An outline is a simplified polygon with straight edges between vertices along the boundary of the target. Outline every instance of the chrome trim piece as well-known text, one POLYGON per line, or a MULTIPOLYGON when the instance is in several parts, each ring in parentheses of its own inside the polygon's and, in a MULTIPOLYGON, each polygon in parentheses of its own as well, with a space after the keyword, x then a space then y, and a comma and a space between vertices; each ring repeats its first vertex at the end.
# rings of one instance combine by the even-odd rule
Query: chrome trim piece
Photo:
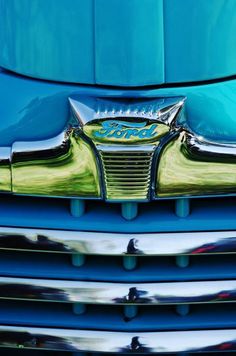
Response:
POLYGON ((131 352, 144 353, 166 353, 189 352, 218 351, 236 351, 236 329, 231 329, 184 331, 146 332, 120 332, 100 331, 82 330, 66 329, 48 328, 30 327, 6 326, 0 325, 0 347, 6 347, 45 350, 70 351, 105 352, 127 353, 131 352))
POLYGON ((187 125, 186 115, 184 109, 185 97, 133 98, 76 96, 69 99, 71 110, 70 116, 63 131, 55 137, 46 140, 27 142, 16 142, 10 147, 0 147, 0 192, 5 192, 24 195, 62 197, 89 199, 103 199, 109 201, 138 202, 172 197, 223 195, 236 193, 236 143, 209 142, 204 138, 195 135, 187 125), (137 158, 137 153, 144 154, 152 151, 153 155, 143 156, 143 160, 137 158), (104 152, 112 153, 112 161, 104 156, 104 152), (114 167, 122 174, 117 176, 117 172, 113 172, 114 167), (119 152, 125 153, 120 161, 119 152))
POLYGON ((182 96, 170 97, 148 98, 140 98, 131 97, 127 98, 123 97, 108 97, 77 96, 75 97, 70 97, 69 100, 73 113, 82 127, 87 124, 97 120, 104 119, 130 118, 139 119, 139 118, 162 122, 168 126, 173 125, 185 102, 186 98, 182 96))
POLYGON ((101 159, 103 170, 105 185, 105 195, 108 200, 117 200, 124 201, 132 199, 138 201, 150 200, 151 188, 150 190, 151 182, 151 172, 154 152, 156 147, 152 145, 139 147, 135 145, 131 147, 123 146, 120 151, 120 147, 115 146, 115 151, 111 144, 109 147, 98 145, 97 148, 101 159))
POLYGON ((155 146, 153 145, 144 145, 141 147, 138 145, 132 145, 131 147, 127 145, 118 146, 116 145, 111 145, 107 146, 97 145, 97 149, 102 152, 108 153, 113 153, 120 152, 133 155, 132 154, 132 153, 139 152, 147 153, 152 152, 155 148, 155 146))
POLYGON ((11 192, 12 187, 11 186, 12 182, 11 181, 11 148, 7 147, 0 147, 0 192, 7 192, 7 193, 11 192))
MULTIPOLYGON (((77 98, 69 98, 71 109, 71 114, 63 131, 55 137, 46 140, 27 142, 16 142, 10 147, 0 147, 0 190, 23 195, 79 198, 115 200, 141 200, 146 201, 149 197, 148 192, 152 182, 146 181, 147 189, 145 194, 132 195, 127 194, 127 188, 117 182, 119 189, 104 197, 105 188, 107 181, 103 177, 103 167, 97 145, 104 146, 108 152, 110 145, 116 145, 116 151, 123 150, 123 145, 127 145, 127 154, 138 146, 139 151, 146 151, 147 146, 151 146, 151 150, 159 145, 172 128, 176 131, 177 122, 181 117, 185 98, 181 97, 165 98, 102 98, 81 96, 77 98)), ((134 165, 139 166, 138 162, 132 158, 133 166, 122 165, 118 167, 125 173, 132 171, 134 165)), ((140 189, 137 181, 127 178, 133 189, 140 189)), ((152 161, 148 162, 151 166, 152 161)))
POLYGON ((224 159, 225 163, 230 159, 236 160, 236 144, 211 142, 204 139, 205 138, 194 136, 193 134, 187 133, 185 142, 186 148, 190 156, 197 157, 200 159, 208 158, 209 161, 215 161, 224 159))
POLYGON ((76 197, 100 198, 101 194, 99 176, 99 170, 96 158, 89 144, 82 139, 80 131, 75 127, 68 127, 56 137, 46 140, 34 142, 17 142, 13 144, 12 149, 11 167, 12 171, 12 192, 17 194, 55 196, 61 197, 65 196, 76 197))
POLYGON ((202 140, 196 139, 184 131, 177 137, 176 137, 165 146, 160 156, 156 181, 156 193, 159 198, 191 196, 202 196, 236 194, 236 176, 235 147, 228 145, 208 144, 202 140))
POLYGON ((236 301, 236 280, 218 281, 185 282, 155 283, 120 283, 102 282, 80 281, 56 280, 7 277, 0 277, 0 299, 35 300, 53 302, 81 303, 86 304, 122 304, 151 305, 180 304, 185 303, 189 304, 202 303, 232 302, 236 301))
POLYGON ((151 173, 156 169, 156 158, 159 146, 163 144, 167 136, 169 136, 171 130, 175 132, 179 131, 179 124, 183 115, 182 111, 185 99, 184 97, 162 98, 99 98, 81 97, 76 100, 70 99, 73 113, 79 122, 83 131, 87 138, 93 142, 99 155, 102 169, 104 186, 104 195, 106 200, 111 201, 149 201, 153 195, 153 186, 151 177, 156 176, 151 173), (142 178, 144 172, 146 177, 142 178))
POLYGON ((98 232, 72 231, 23 228, 16 228, 0 227, 0 249, 15 250, 21 250, 53 252, 68 253, 75 253, 97 255, 141 255, 159 256, 188 254, 190 255, 203 254, 236 253, 236 231, 193 232, 165 233, 148 233, 132 234, 120 233, 98 232))

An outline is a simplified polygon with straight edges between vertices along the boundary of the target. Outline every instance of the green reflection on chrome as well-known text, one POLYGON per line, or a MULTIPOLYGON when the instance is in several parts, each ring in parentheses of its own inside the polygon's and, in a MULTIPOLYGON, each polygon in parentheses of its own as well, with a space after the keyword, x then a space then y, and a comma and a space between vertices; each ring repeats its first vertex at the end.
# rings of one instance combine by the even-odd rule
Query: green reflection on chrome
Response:
POLYGON ((59 135, 58 141, 54 148, 53 141, 48 141, 48 148, 42 150, 45 145, 39 143, 39 150, 33 148, 30 142, 21 144, 20 148, 22 151, 17 152, 17 146, 13 152, 12 175, 12 188, 14 193, 34 195, 61 196, 99 198, 100 194, 99 170, 97 166, 96 159, 91 147, 81 138, 76 130, 71 130, 62 135, 62 143, 59 135))
POLYGON ((10 160, 11 154, 11 148, 9 147, 0 147, 0 192, 11 192, 11 164, 10 160))
POLYGON ((236 164, 228 161, 223 162, 208 161, 202 157, 202 160, 191 155, 186 149, 185 141, 186 139, 186 134, 182 133, 178 138, 170 142, 164 149, 161 155, 157 173, 156 188, 157 197, 164 197, 208 195, 212 194, 216 195, 220 194, 235 193, 236 189, 236 164))

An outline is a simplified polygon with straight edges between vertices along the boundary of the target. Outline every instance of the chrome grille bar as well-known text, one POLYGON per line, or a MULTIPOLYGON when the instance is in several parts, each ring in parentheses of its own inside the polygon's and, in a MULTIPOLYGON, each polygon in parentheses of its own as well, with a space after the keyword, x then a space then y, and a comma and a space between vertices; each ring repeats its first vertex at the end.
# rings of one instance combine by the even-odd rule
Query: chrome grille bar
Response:
POLYGON ((104 171, 104 176, 106 192, 106 198, 109 199, 124 200, 147 199, 149 195, 150 185, 151 169, 154 151, 154 146, 152 145, 146 147, 143 151, 136 147, 130 147, 125 150, 119 146, 116 146, 114 151, 114 147, 110 146, 106 147, 99 145, 98 148, 104 171))
POLYGON ((44 350, 73 351, 104 352, 129 353, 127 352, 150 353, 194 352, 213 351, 236 351, 236 330, 234 329, 191 331, 149 332, 138 332, 134 333, 128 332, 116 332, 100 331, 82 330, 32 327, 4 326, 0 326, 0 346, 5 347, 9 347, 44 350))
POLYGON ((110 305, 121 304, 152 305, 191 303, 205 303, 232 302, 236 300, 236 280, 205 281, 197 282, 145 283, 113 283, 101 282, 79 281, 55 280, 7 277, 0 277, 0 299, 36 300, 40 301, 78 303, 91 304, 103 304, 110 305))
POLYGON ((0 227, 0 249, 9 250, 20 250, 39 251, 69 253, 76 253, 96 255, 141 255, 159 256, 188 254, 190 255, 205 254, 236 253, 236 231, 193 232, 163 233, 145 233, 135 234, 100 232, 70 231, 42 229, 0 227))

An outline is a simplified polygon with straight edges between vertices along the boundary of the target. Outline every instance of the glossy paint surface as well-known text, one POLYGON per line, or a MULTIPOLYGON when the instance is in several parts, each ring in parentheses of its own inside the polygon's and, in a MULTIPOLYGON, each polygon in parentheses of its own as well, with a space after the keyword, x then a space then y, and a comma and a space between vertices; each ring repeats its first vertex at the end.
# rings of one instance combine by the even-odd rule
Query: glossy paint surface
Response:
POLYGON ((94 83, 94 72, 93 74, 94 62, 93 29, 93 0, 80 0, 73 1, 73 6, 68 4, 68 0, 51 0, 47 1, 35 0, 29 2, 28 0, 20 0, 4 1, 0 1, 1 22, 0 27, 0 40, 1 44, 0 59, 0 65, 7 68, 23 74, 39 78, 67 81, 78 81, 86 83, 94 83))
POLYGON ((75 0, 69 4, 67 0, 50 0, 46 1, 36 0, 19 0, 0 0, 1 21, 0 26, 0 66, 31 77, 59 81, 92 84, 101 84, 119 86, 136 86, 166 83, 206 80, 236 75, 236 45, 235 41, 236 25, 236 0, 131 0, 127 1, 117 0, 75 0))
POLYGON ((68 98, 77 95, 113 96, 140 97, 186 96, 186 110, 187 124, 192 131, 210 141, 229 142, 236 142, 236 81, 234 80, 209 85, 193 86, 177 88, 170 88, 150 90, 117 90, 58 84, 29 79, 3 72, 0 73, 0 95, 1 99, 0 104, 0 128, 1 146, 10 146, 16 141, 28 141, 45 139, 54 137, 62 131, 69 117, 69 103, 68 98))
POLYGON ((235 39, 236 27, 236 0, 164 0, 165 45, 165 81, 171 83, 203 80, 224 77, 236 74, 236 43, 235 39))
POLYGON ((160 83, 164 82, 164 54, 163 11, 163 0, 150 0, 146 1, 140 0, 131 0, 127 1, 115 0, 110 1, 104 0, 96 0, 95 3, 95 27, 96 79, 96 83, 125 86, 152 84, 160 83))

